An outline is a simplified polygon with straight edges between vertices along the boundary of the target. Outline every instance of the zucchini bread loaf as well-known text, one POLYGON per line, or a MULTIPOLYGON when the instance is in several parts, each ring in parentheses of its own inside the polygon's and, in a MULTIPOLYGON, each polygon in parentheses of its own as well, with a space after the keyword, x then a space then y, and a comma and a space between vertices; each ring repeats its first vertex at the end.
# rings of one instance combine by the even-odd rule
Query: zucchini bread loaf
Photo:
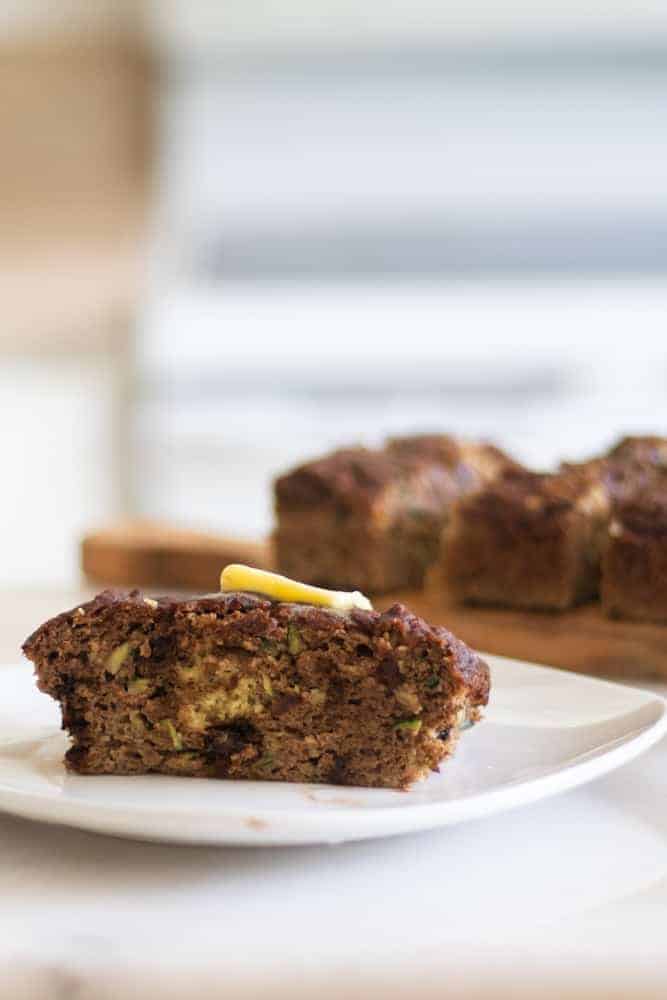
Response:
POLYGON ((646 488, 616 499, 603 554, 601 596, 603 609, 612 617, 667 623, 667 482, 662 488, 646 488))
POLYGON ((325 586, 340 587, 358 586, 372 594, 422 585, 426 571, 438 558, 443 527, 454 502, 517 465, 512 459, 490 444, 461 441, 443 434, 390 439, 384 448, 376 450, 362 448, 344 449, 307 463, 279 478, 275 484, 277 524, 275 543, 277 569, 291 577, 310 579, 325 586))
POLYGON ((445 533, 442 568, 446 587, 459 600, 475 604, 506 605, 530 609, 564 609, 591 598, 598 594, 600 556, 609 510, 608 497, 598 477, 583 470, 572 469, 558 474, 517 473, 508 475, 463 501, 456 507, 445 533))
POLYGON ((601 597, 603 609, 612 617, 659 622, 667 622, 667 439, 653 436, 623 438, 606 456, 605 481, 611 499, 612 511, 602 561, 601 597))
POLYGON ((336 608, 278 601, 247 592, 222 593, 190 600, 158 599, 107 591, 89 602, 42 625, 24 644, 25 655, 34 663, 39 688, 60 702, 63 725, 73 740, 65 758, 70 770, 83 774, 165 774, 238 779, 275 780, 405 788, 437 767, 454 749, 461 726, 477 720, 490 692, 487 664, 445 629, 432 627, 397 603, 384 613, 353 607, 342 611, 336 608))
POLYGON ((603 609, 613 616, 667 621, 667 439, 646 436, 624 438, 607 452, 582 463, 563 463, 556 474, 539 474, 514 468, 461 502, 454 511, 445 530, 439 577, 452 596, 465 602, 525 608, 561 610, 601 595, 603 609))

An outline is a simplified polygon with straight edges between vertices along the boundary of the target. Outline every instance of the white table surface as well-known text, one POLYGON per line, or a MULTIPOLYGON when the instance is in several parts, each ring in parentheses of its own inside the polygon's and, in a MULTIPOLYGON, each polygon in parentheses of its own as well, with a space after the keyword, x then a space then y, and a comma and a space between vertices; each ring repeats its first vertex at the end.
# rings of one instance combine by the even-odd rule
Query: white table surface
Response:
MULTIPOLYGON (((260 850, 170 847, 124 841, 0 816, 0 998, 4 998, 211 997, 255 998, 402 997, 498 997, 665 998, 667 988, 667 740, 639 760, 584 788, 494 818, 418 835, 332 847, 260 850)), ((81 594, 1 594, 0 662, 17 662, 16 645, 44 616, 77 601, 81 594)))

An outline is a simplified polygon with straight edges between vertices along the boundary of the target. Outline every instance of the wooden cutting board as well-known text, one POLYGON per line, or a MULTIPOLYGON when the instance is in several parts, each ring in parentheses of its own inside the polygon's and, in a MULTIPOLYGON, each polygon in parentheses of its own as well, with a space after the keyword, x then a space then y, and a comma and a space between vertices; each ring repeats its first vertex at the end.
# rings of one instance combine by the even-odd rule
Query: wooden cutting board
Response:
POLYGON ((588 604, 563 613, 533 612, 508 609, 467 607, 456 603, 445 592, 428 589, 422 592, 410 591, 375 599, 376 606, 383 609, 397 599, 431 623, 443 625, 474 648, 519 659, 601 676, 630 679, 667 679, 667 626, 613 620, 603 615, 598 604, 588 604))
POLYGON ((221 569, 227 564, 236 562, 267 569, 271 563, 270 544, 188 530, 151 520, 134 520, 121 522, 85 536, 81 543, 81 564, 84 575, 92 584, 104 586, 161 588, 168 591, 214 592, 218 590, 221 569))
MULTIPOLYGON (((429 586, 423 591, 410 591, 374 597, 374 605, 382 610, 398 599, 429 622, 443 625, 476 649, 591 674, 629 679, 667 678, 667 627, 612 620, 603 615, 598 605, 590 604, 562 613, 529 612, 506 609, 465 607, 456 603, 442 589, 429 586)), ((87 578, 96 585, 135 586, 167 591, 212 592, 218 590, 220 570, 229 563, 239 562, 271 569, 271 552, 269 542, 255 542, 185 530, 150 521, 131 521, 87 535, 81 546, 82 567, 87 578)))

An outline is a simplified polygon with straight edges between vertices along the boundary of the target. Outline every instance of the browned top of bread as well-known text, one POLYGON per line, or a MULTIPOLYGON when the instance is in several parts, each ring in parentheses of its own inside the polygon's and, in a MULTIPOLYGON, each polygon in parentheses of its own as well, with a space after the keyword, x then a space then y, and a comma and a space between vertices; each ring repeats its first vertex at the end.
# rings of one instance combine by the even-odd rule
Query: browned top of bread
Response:
POLYGON ((613 536, 621 525, 625 535, 629 532, 638 536, 661 538, 667 537, 667 489, 657 489, 648 487, 639 489, 629 495, 618 498, 614 508, 614 518, 610 527, 610 531, 613 536))
POLYGON ((416 458, 436 461, 448 465, 452 465, 461 460, 462 452, 462 442, 450 435, 432 434, 422 434, 389 438, 386 443, 386 451, 394 457, 409 461, 416 458))
POLYGON ((624 437, 609 450, 606 457, 614 460, 633 461, 651 465, 667 467, 667 438, 652 435, 624 437))
POLYGON ((396 478, 400 471, 398 463, 382 450, 373 450, 362 447, 341 449, 321 458, 303 464, 278 478, 275 484, 276 497, 279 504, 309 506, 333 500, 341 505, 352 506, 364 501, 369 502, 383 490, 385 486, 396 478))
POLYGON ((604 488, 614 508, 637 495, 649 496, 667 489, 667 440, 656 437, 625 437, 607 455, 579 463, 563 462, 560 467, 561 472, 574 473, 587 478, 592 483, 597 482, 604 488))
POLYGON ((515 463, 499 449, 490 444, 466 442, 448 435, 424 434, 390 439, 383 449, 351 448, 341 449, 321 458, 313 460, 297 467, 276 480, 275 489, 278 505, 304 507, 331 502, 344 509, 354 509, 371 504, 387 486, 415 474, 426 467, 441 466, 452 470, 467 463, 484 464, 492 468, 517 467, 515 463))
POLYGON ((495 523, 507 531, 535 534, 551 531, 554 524, 567 512, 576 510, 585 500, 595 485, 587 472, 571 467, 566 471, 557 474, 535 473, 525 470, 514 471, 494 481, 462 501, 461 509, 467 516, 481 516, 485 523, 495 523))
POLYGON ((569 466, 598 479, 606 490, 615 508, 639 494, 647 496, 667 488, 667 439, 656 436, 628 436, 623 438, 603 456, 574 466, 569 466))
POLYGON ((384 612, 357 610, 343 613, 316 606, 278 602, 245 592, 221 593, 190 599, 168 597, 148 598, 136 590, 129 592, 106 590, 85 604, 56 616, 39 627, 24 643, 23 652, 32 660, 55 640, 64 628, 74 628, 93 619, 127 617, 135 624, 158 620, 163 624, 173 623, 185 630, 210 616, 212 621, 229 625, 229 641, 254 636, 267 637, 293 623, 326 639, 351 626, 373 638, 388 640, 394 646, 403 646, 416 657, 424 645, 439 647, 450 668, 469 689, 476 704, 487 704, 490 683, 488 666, 478 655, 443 627, 430 625, 397 602, 384 612))
MULTIPOLYGON (((486 498, 493 495, 517 501, 529 511, 556 510, 576 504, 579 500, 590 488, 590 476, 572 467, 565 472, 555 473, 544 473, 527 470, 516 470, 488 485, 485 490, 476 496, 480 502, 487 502, 486 498)), ((470 502, 474 502, 474 498, 470 498, 470 502)))
POLYGON ((516 468, 517 463, 495 445, 482 441, 472 441, 443 434, 422 434, 387 439, 386 449, 391 454, 409 459, 413 457, 433 460, 452 467, 459 462, 477 458, 483 458, 516 468))

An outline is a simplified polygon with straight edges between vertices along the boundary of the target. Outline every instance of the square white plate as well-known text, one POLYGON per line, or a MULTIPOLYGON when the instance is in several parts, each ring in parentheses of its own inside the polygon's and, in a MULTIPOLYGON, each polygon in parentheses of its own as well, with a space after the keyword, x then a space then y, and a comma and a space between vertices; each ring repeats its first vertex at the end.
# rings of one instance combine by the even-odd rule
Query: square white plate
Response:
POLYGON ((186 844, 269 845, 331 843, 391 835, 439 827, 522 805, 582 784, 640 755, 667 731, 667 704, 651 693, 574 674, 487 655, 492 674, 492 694, 484 722, 463 733, 455 756, 436 773, 408 792, 319 785, 223 781, 162 776, 86 777, 68 774, 61 761, 68 742, 61 730, 58 705, 36 690, 29 664, 0 669, 0 809, 20 816, 125 837, 186 844))

